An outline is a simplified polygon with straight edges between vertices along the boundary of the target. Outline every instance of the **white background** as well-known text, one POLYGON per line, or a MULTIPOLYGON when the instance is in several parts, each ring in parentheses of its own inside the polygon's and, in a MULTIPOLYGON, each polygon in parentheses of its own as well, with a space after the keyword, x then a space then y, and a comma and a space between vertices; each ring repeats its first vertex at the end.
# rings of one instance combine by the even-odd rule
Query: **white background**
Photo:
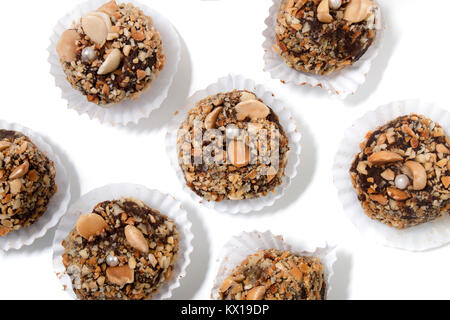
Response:
MULTIPOLYGON (((230 237, 243 231, 270 230, 293 242, 321 243, 325 241, 339 245, 330 299, 376 299, 449 298, 450 246, 422 253, 413 253, 383 247, 363 239, 343 213, 332 182, 331 169, 335 152, 344 130, 367 111, 394 100, 417 98, 442 103, 443 108, 448 107, 448 42, 445 36, 450 2, 441 0, 379 0, 388 29, 381 54, 376 60, 366 82, 355 95, 343 101, 331 98, 321 90, 281 84, 263 72, 262 30, 272 0, 140 0, 168 17, 183 38, 183 48, 181 66, 167 101, 145 121, 126 127, 112 127, 98 123, 67 109, 49 73, 46 50, 51 32, 58 19, 81 1, 77 0, 3 1, 0 28, 2 34, 0 90, 1 94, 0 119, 17 122, 43 134, 58 152, 70 173, 73 200, 96 187, 115 182, 139 183, 172 194, 182 201, 189 212, 195 234, 193 260, 181 287, 174 292, 174 299, 208 299, 216 268, 216 260, 221 247, 230 237), (245 75, 272 88, 277 96, 285 100, 295 115, 304 138, 300 173, 283 199, 265 211, 245 216, 231 216, 206 209, 195 203, 185 194, 168 162, 164 147, 165 125, 187 96, 231 72, 245 75)), ((54 230, 28 248, 0 254, 0 299, 16 298, 33 299, 68 299, 52 269, 51 246, 54 230)))

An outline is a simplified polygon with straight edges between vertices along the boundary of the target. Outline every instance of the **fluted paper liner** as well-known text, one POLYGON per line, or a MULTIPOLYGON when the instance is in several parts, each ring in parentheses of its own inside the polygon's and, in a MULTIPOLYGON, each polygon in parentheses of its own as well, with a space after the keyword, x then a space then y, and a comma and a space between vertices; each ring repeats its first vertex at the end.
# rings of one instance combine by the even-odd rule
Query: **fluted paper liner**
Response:
POLYGON ((229 75, 229 76, 221 78, 215 83, 202 90, 198 91, 193 95, 187 99, 183 108, 177 112, 172 120, 168 125, 166 140, 166 150, 173 168, 176 172, 177 176, 185 191, 190 194, 194 201, 199 202, 210 208, 214 209, 221 212, 233 214, 254 212, 262 210, 265 207, 272 206, 277 200, 281 198, 297 174, 297 168, 300 162, 301 144, 300 146, 301 135, 298 130, 297 125, 291 113, 280 100, 276 98, 272 92, 261 85, 256 85, 254 81, 246 78, 240 75, 229 75), (278 115, 280 123, 284 129, 289 141, 290 152, 288 156, 288 162, 285 171, 282 184, 266 196, 255 199, 248 199, 235 201, 229 200, 224 200, 220 202, 209 202, 203 199, 193 192, 186 184, 185 178, 179 164, 177 152, 177 133, 182 123, 186 120, 188 112, 191 109, 201 100, 211 95, 223 92, 230 92, 236 89, 239 90, 247 90, 253 92, 278 115))
POLYGON ((109 0, 92 0, 83 3, 59 20, 55 28, 50 39, 51 43, 48 49, 49 55, 48 60, 51 66, 50 72, 54 76, 56 85, 61 89, 63 99, 67 101, 69 109, 75 109, 80 115, 86 114, 92 119, 98 119, 101 123, 118 124, 125 125, 129 123, 137 123, 141 119, 149 117, 151 112, 159 108, 166 99, 170 88, 173 82, 181 57, 181 47, 180 40, 177 33, 169 21, 156 11, 134 0, 117 0, 118 3, 131 3, 142 10, 146 15, 151 17, 156 28, 160 32, 164 50, 166 57, 166 62, 164 68, 153 82, 150 88, 146 91, 136 100, 126 99, 119 103, 105 107, 102 107, 94 103, 88 102, 86 96, 71 86, 67 79, 60 62, 56 47, 60 37, 64 31, 71 27, 72 23, 79 20, 83 15, 96 10, 109 0))
POLYGON ((376 21, 377 34, 374 42, 364 55, 356 62, 352 65, 345 68, 330 75, 324 76, 301 72, 289 67, 273 47, 276 43, 275 29, 277 25, 277 17, 281 4, 282 0, 273 0, 273 4, 269 12, 269 17, 264 21, 267 27, 263 33, 265 40, 263 44, 264 52, 265 71, 269 72, 272 78, 299 85, 308 85, 314 87, 321 87, 330 93, 344 99, 350 94, 354 94, 365 81, 374 60, 380 51, 384 30, 382 22, 381 10, 378 10, 376 21))
POLYGON ((25 246, 29 246, 36 240, 43 237, 49 230, 55 226, 66 211, 71 198, 70 187, 69 181, 66 170, 59 157, 54 151, 52 147, 37 133, 28 128, 21 126, 21 125, 0 120, 0 129, 16 131, 28 136, 33 143, 42 151, 46 154, 49 159, 54 162, 55 169, 56 173, 55 182, 58 188, 56 194, 52 196, 47 209, 43 216, 32 225, 10 233, 5 237, 0 237, 0 250, 7 251, 11 249, 19 249, 25 246))
POLYGON ((174 220, 177 228, 180 234, 179 251, 179 256, 175 265, 174 274, 171 280, 162 285, 158 293, 154 294, 152 300, 163 300, 171 298, 173 290, 179 287, 181 279, 185 277, 187 268, 190 263, 190 256, 193 250, 192 241, 194 236, 191 231, 192 223, 189 221, 187 213, 179 201, 172 197, 155 190, 151 190, 141 185, 127 184, 112 184, 94 190, 86 194, 73 204, 61 220, 58 226, 53 243, 53 263, 54 269, 65 290, 72 298, 77 299, 72 286, 72 282, 62 262, 62 257, 64 250, 62 243, 76 225, 78 218, 83 214, 91 212, 94 207, 99 203, 105 201, 119 199, 123 197, 131 197, 136 198, 142 201, 151 208, 158 210, 163 214, 174 220))
POLYGON ((211 295, 212 299, 218 299, 220 289, 224 281, 233 271, 237 267, 250 255, 254 254, 261 250, 273 249, 291 252, 301 256, 318 257, 324 266, 325 275, 325 279, 327 287, 327 291, 326 296, 328 296, 331 290, 331 279, 333 275, 333 266, 337 259, 336 252, 336 248, 327 244, 318 247, 314 244, 308 244, 301 246, 297 246, 286 243, 282 236, 275 236, 269 230, 263 233, 256 231, 251 232, 244 232, 238 236, 232 238, 223 248, 220 257, 218 271, 214 283, 211 295))
POLYGON ((437 107, 433 104, 414 100, 391 103, 380 107, 359 119, 345 132, 345 136, 338 150, 333 168, 334 183, 336 187, 346 215, 359 230, 364 237, 386 246, 412 251, 422 251, 442 246, 450 242, 450 218, 448 214, 434 221, 404 230, 398 230, 371 219, 365 213, 358 198, 350 177, 349 171, 356 156, 360 151, 359 144, 365 140, 365 135, 380 126, 384 125, 398 117, 414 113, 422 115, 440 124, 448 135, 450 131, 450 113, 437 107))

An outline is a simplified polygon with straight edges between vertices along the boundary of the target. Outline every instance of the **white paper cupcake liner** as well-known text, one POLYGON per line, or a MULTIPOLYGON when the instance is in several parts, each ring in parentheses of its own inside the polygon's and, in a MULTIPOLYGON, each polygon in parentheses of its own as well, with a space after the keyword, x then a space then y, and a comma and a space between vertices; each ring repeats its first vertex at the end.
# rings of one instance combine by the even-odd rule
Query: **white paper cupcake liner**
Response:
POLYGON ((273 4, 269 12, 269 16, 265 22, 267 27, 263 33, 265 40, 263 44, 264 52, 265 71, 269 72, 272 78, 299 85, 308 85, 314 87, 321 87, 330 93, 344 99, 349 95, 355 93, 358 89, 366 80, 367 75, 371 68, 372 63, 378 54, 382 44, 383 34, 385 29, 382 22, 381 10, 379 10, 376 19, 377 36, 374 42, 364 55, 355 63, 333 74, 325 76, 317 75, 301 72, 287 66, 285 62, 273 47, 276 43, 275 29, 277 25, 277 17, 281 4, 282 0, 273 0, 273 4))
POLYGON ((31 245, 34 241, 43 237, 49 230, 55 226, 66 211, 71 198, 70 187, 69 181, 66 170, 59 157, 54 151, 52 147, 37 133, 28 128, 21 126, 21 125, 0 120, 0 129, 10 130, 20 132, 29 137, 32 142, 42 151, 46 153, 47 157, 54 163, 56 173, 55 182, 58 188, 56 193, 50 200, 47 210, 42 217, 30 226, 10 233, 5 237, 0 237, 0 250, 7 251, 11 249, 19 249, 25 246, 31 245))
POLYGON ((219 265, 217 275, 215 279, 211 295, 212 299, 218 299, 220 289, 224 281, 233 271, 239 265, 250 255, 254 254, 261 250, 273 249, 287 251, 297 254, 301 256, 316 257, 320 258, 325 270, 325 278, 327 286, 327 291, 326 296, 328 296, 331 290, 331 279, 333 275, 333 266, 337 259, 336 252, 336 247, 332 247, 326 244, 322 247, 318 247, 312 244, 307 244, 301 247, 287 244, 284 240, 282 236, 275 236, 269 231, 262 233, 255 231, 250 233, 244 232, 238 236, 234 237, 224 246, 220 255, 219 265))
POLYGON ((177 176, 185 191, 190 194, 194 201, 202 203, 207 207, 221 212, 233 214, 255 212, 262 210, 265 207, 272 206, 277 200, 281 198, 297 174, 297 168, 300 162, 301 144, 300 146, 301 135, 298 130, 297 125, 292 115, 283 102, 274 97, 273 92, 260 85, 256 85, 254 81, 247 79, 243 76, 239 75, 229 75, 229 76, 221 78, 215 83, 202 90, 198 91, 186 100, 184 107, 179 111, 168 125, 166 140, 166 150, 177 176), (186 120, 188 112, 191 109, 201 100, 211 95, 223 92, 229 92, 235 89, 240 90, 247 90, 255 93, 258 98, 262 99, 265 104, 272 108, 274 112, 278 115, 280 123, 283 127, 289 140, 290 151, 283 181, 273 192, 264 197, 253 199, 240 200, 236 201, 226 200, 219 202, 209 202, 203 199, 193 192, 186 184, 186 180, 178 162, 177 147, 177 133, 182 123, 186 120))
POLYGON ((151 112, 159 108, 166 99, 170 88, 173 82, 181 57, 181 47, 180 40, 177 33, 174 28, 168 20, 156 11, 134 0, 118 0, 117 3, 131 3, 139 8, 147 15, 151 17, 161 36, 166 57, 166 63, 164 68, 153 82, 151 87, 136 100, 127 99, 117 104, 107 107, 101 107, 94 103, 88 102, 86 96, 71 86, 67 79, 60 62, 59 57, 56 51, 56 46, 62 33, 70 27, 74 21, 78 21, 83 15, 96 10, 110 0, 90 0, 78 6, 59 21, 54 29, 50 39, 51 43, 48 49, 49 55, 48 60, 51 66, 50 72, 54 76, 56 85, 61 89, 63 99, 67 100, 69 109, 75 109, 80 115, 86 114, 92 119, 98 119, 101 123, 118 124, 125 125, 129 123, 136 123, 141 119, 149 117, 151 112))
POLYGON ((180 281, 185 277, 187 268, 191 261, 190 256, 193 250, 192 241, 194 237, 191 231, 192 223, 189 221, 187 213, 179 201, 172 197, 155 190, 151 190, 141 185, 127 184, 112 184, 94 190, 88 193, 83 196, 71 206, 58 225, 53 243, 53 262, 54 270, 61 282, 65 290, 72 298, 77 299, 73 289, 71 280, 67 273, 62 261, 62 257, 64 250, 62 243, 76 225, 78 218, 83 214, 90 212, 98 203, 109 200, 119 199, 123 197, 133 197, 142 201, 150 207, 160 211, 163 214, 174 220, 177 228, 180 234, 179 251, 179 256, 175 266, 173 279, 163 285, 157 294, 153 295, 152 300, 163 300, 171 298, 173 290, 180 287, 180 281))
POLYGON ((365 213, 358 198, 350 177, 349 171, 356 156, 360 151, 359 146, 365 139, 367 132, 374 130, 378 127, 384 125, 398 117, 414 113, 422 115, 439 123, 448 134, 450 130, 450 113, 437 107, 433 104, 414 100, 391 103, 380 107, 374 111, 368 113, 356 122, 345 132, 345 136, 338 150, 333 168, 334 183, 338 190, 339 197, 343 205, 345 213, 362 234, 366 238, 386 246, 412 251, 422 251, 442 246, 450 242, 450 216, 446 215, 434 221, 404 230, 399 230, 387 226, 377 221, 370 219, 365 213))

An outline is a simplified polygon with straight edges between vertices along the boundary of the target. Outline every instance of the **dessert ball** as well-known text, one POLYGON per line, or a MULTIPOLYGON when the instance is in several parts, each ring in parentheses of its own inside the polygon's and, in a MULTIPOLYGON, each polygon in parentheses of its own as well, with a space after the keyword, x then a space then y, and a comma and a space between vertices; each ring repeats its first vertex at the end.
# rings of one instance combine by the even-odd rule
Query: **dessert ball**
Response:
POLYGON ((379 8, 373 0, 283 0, 280 9, 277 19, 275 50, 279 53, 288 66, 299 71, 320 75, 329 75, 353 64, 361 58, 373 43, 377 35, 378 14, 379 8))
POLYGON ((29 226, 37 221, 46 211, 50 200, 57 190, 55 179, 56 174, 53 162, 26 136, 19 132, 4 130, 0 130, 0 236, 3 237, 10 233, 29 226))
POLYGON ((357 156, 349 172, 363 208, 368 216, 391 227, 402 229, 419 225, 436 219, 447 213, 450 207, 450 161, 450 142, 443 129, 439 124, 421 115, 412 114, 400 117, 386 124, 367 134, 366 139, 361 145, 361 151, 357 156))
POLYGON ((63 68, 68 80, 72 86, 86 96, 88 101, 103 106, 118 103, 128 98, 137 99, 144 91, 148 89, 164 67, 165 57, 160 34, 153 24, 152 19, 144 14, 140 9, 130 4, 118 4, 113 0, 104 5, 96 11, 86 14, 68 30, 63 33, 57 46, 57 50, 63 68))
POLYGON ((78 220, 76 226, 62 244, 65 249, 63 256, 63 264, 72 280, 74 292, 80 300, 138 300, 149 299, 160 290, 162 286, 172 278, 178 255, 180 235, 174 222, 156 210, 150 208, 138 199, 127 198, 119 200, 106 201, 96 205, 92 212, 82 215, 78 220))
POLYGON ((289 252, 281 251, 272 249, 260 251, 254 255, 248 256, 232 273, 224 282, 220 290, 220 300, 324 300, 326 297, 326 285, 324 273, 324 267, 319 258, 309 257, 302 257, 289 252))
POLYGON ((255 94, 247 91, 234 90, 230 92, 216 94, 199 101, 193 109, 189 111, 187 118, 180 127, 177 140, 179 162, 187 184, 197 195, 208 201, 237 200, 257 198, 265 196, 281 184, 287 162, 289 148, 288 139, 279 121, 278 117, 270 107, 265 105, 255 94))

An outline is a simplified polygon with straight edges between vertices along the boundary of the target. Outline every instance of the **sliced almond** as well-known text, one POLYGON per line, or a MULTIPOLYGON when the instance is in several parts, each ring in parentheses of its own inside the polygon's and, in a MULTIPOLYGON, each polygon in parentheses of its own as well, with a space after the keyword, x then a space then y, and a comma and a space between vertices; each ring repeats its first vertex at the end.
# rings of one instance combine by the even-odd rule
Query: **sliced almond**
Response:
POLYGON ((351 0, 349 4, 347 6, 344 13, 344 19, 351 23, 358 23, 366 19, 367 19, 370 14, 372 9, 375 5, 371 0, 351 0))
POLYGON ((143 253, 148 253, 149 251, 149 245, 147 240, 144 236, 142 232, 134 226, 128 225, 125 229, 125 235, 127 240, 133 248, 143 253))
POLYGON ((67 62, 71 62, 76 60, 76 53, 77 47, 76 42, 81 38, 76 30, 66 30, 61 36, 56 47, 57 52, 59 56, 63 61, 67 62))
POLYGON ((106 24, 105 19, 98 15, 90 13, 86 15, 82 18, 81 23, 83 30, 88 37, 94 42, 100 45, 103 45, 108 35, 109 31, 108 25, 106 24))
POLYGON ((375 165, 381 165, 395 162, 402 161, 403 157, 396 153, 388 151, 380 151, 372 154, 368 159, 369 162, 375 165))
POLYGON ((95 236, 99 235, 107 228, 107 224, 105 220, 99 214, 90 213, 81 216, 78 220, 76 227, 79 234, 84 238, 88 240, 95 236))
POLYGON ((333 21, 333 17, 330 15, 329 0, 322 0, 318 7, 318 11, 317 16, 319 21, 323 23, 330 23, 333 21))
POLYGON ((106 273, 107 278, 109 282, 115 285, 117 285, 121 287, 125 286, 127 284, 132 284, 134 281, 134 270, 133 270, 128 266, 121 266, 117 267, 111 267, 107 268, 106 273))
POLYGON ((111 16, 113 16, 119 9, 119 8, 115 0, 113 0, 105 4, 98 9, 98 11, 103 12, 111 16))
POLYGON ((118 69, 119 66, 121 62, 122 57, 122 53, 119 49, 115 49, 111 51, 111 52, 100 67, 98 71, 99 76, 100 75, 105 75, 113 72, 118 69))
POLYGON ((263 103, 257 100, 250 100, 239 103, 235 108, 237 112, 237 118, 240 122, 248 118, 252 120, 263 119, 267 118, 270 113, 270 109, 263 103))
POLYGON ((388 201, 387 197, 381 194, 371 194, 373 195, 369 195, 370 199, 379 203, 382 205, 386 205, 388 202, 388 201))
POLYGON ((11 180, 19 179, 23 177, 28 173, 29 169, 30 166, 28 161, 26 159, 23 163, 14 169, 10 175, 9 178, 11 180))
POLYGON ((220 113, 223 109, 224 108, 220 107, 213 110, 213 111, 208 114, 205 120, 205 128, 208 130, 217 128, 216 127, 216 122, 218 117, 220 113))
POLYGON ((250 151, 246 144, 240 141, 234 140, 229 143, 228 148, 228 155, 229 159, 234 166, 238 168, 247 166, 249 164, 250 160, 250 151))
POLYGON ((396 188, 390 187, 388 187, 387 190, 389 197, 397 201, 404 201, 410 198, 410 195, 406 192, 400 190, 396 188))
POLYGON ((395 178, 395 173, 390 169, 385 170, 382 174, 381 172, 381 177, 386 180, 389 181, 393 181, 395 178))
POLYGON ((255 301, 259 301, 264 299, 266 291, 266 288, 263 286, 259 286, 252 289, 248 292, 246 300, 255 301))
POLYGON ((11 145, 11 143, 7 141, 0 141, 0 151, 2 151, 10 147, 11 145))
POLYGON ((413 176, 413 189, 417 191, 423 190, 426 187, 427 183, 427 176, 425 168, 419 162, 413 161, 406 161, 405 165, 411 172, 413 176))

